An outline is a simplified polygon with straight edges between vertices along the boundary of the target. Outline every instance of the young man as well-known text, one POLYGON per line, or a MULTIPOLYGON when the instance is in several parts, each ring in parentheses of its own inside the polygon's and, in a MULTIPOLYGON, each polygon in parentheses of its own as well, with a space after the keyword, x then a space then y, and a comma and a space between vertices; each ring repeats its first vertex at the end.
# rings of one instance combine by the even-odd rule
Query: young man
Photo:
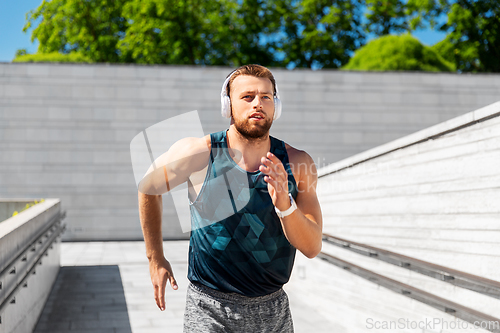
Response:
POLYGON ((306 152, 296 149, 269 135, 271 125, 281 112, 281 104, 273 74, 261 65, 246 65, 238 68, 229 75, 224 84, 221 95, 223 116, 232 118, 229 129, 199 138, 185 138, 174 144, 155 164, 163 167, 145 177, 139 187, 139 211, 156 303, 161 310, 165 310, 165 288, 168 280, 174 290, 178 288, 170 265, 163 253, 161 230, 162 194, 184 182, 188 182, 192 229, 190 239, 188 276, 189 284, 183 332, 294 332, 287 296, 282 287, 289 279, 297 249, 309 258, 313 258, 320 252, 322 244, 322 216, 316 193, 317 174, 314 162, 306 152))

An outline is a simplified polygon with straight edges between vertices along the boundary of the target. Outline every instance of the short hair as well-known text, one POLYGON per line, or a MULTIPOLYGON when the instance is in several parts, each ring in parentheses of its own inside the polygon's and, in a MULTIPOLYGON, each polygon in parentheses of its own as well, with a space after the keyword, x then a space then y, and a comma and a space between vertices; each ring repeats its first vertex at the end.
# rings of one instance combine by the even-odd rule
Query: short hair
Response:
POLYGON ((228 83, 226 90, 227 96, 230 96, 230 89, 231 85, 235 78, 241 75, 247 75, 262 78, 267 78, 271 81, 273 88, 273 92, 276 96, 276 85, 275 80, 273 75, 269 69, 263 66, 256 64, 250 64, 244 65, 239 67, 228 75, 227 77, 232 76, 228 83))

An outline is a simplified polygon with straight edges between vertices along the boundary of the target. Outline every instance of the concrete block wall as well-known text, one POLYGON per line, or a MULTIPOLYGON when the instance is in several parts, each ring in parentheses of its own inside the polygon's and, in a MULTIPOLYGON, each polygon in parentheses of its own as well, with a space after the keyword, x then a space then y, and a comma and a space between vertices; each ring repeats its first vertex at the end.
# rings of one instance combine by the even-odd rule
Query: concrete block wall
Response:
MULTIPOLYGON (((130 160, 129 145, 133 137, 144 129, 163 120, 193 110, 198 110, 205 134, 229 127, 229 121, 220 117, 220 87, 231 68, 219 67, 56 64, 22 64, 0 63, 0 197, 59 197, 67 214, 65 240, 141 239, 137 202, 137 194, 130 160)), ((500 95, 500 75, 470 75, 423 73, 377 73, 272 69, 278 83, 283 103, 283 115, 273 126, 271 134, 309 152, 318 166, 323 166, 496 101, 500 95)), ((178 223, 171 197, 164 195, 164 238, 185 238, 178 223)))
MULTIPOLYGON (((500 226, 498 222, 500 218, 500 169, 500 101, 489 106, 466 114, 335 163, 319 170, 318 194, 323 212, 324 231, 335 236, 377 247, 500 282, 500 269, 498 265, 500 258, 500 226)), ((410 281, 415 279, 415 274, 410 274, 410 281)), ((478 300, 477 305, 487 303, 478 300)))

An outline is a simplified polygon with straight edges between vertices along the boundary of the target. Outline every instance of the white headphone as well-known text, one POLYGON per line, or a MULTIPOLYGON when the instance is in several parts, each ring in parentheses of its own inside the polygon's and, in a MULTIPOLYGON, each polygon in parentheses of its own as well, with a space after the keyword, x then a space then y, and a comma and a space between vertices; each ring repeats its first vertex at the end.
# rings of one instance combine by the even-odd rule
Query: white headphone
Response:
MULTIPOLYGON (((230 98, 227 94, 227 86, 232 76, 236 70, 234 70, 226 79, 223 84, 221 92, 221 113, 223 117, 227 118, 231 118, 231 105, 230 98)), ((274 104, 274 120, 278 119, 281 114, 282 106, 277 85, 275 81, 275 85, 274 104)))

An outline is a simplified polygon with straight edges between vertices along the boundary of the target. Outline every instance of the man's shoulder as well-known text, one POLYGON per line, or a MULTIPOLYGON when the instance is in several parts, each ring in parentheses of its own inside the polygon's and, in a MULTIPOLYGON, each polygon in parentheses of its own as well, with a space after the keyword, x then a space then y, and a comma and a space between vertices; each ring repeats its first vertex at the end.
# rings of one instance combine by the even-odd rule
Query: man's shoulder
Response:
POLYGON ((180 152, 183 152, 183 154, 194 154, 199 153, 205 151, 209 151, 211 147, 211 142, 210 135, 206 135, 200 138, 198 137, 188 137, 178 140, 172 147, 180 152))
POLYGON ((302 183, 306 180, 308 182, 313 180, 317 176, 316 166, 312 158, 306 151, 298 149, 286 143, 285 144, 286 149, 291 169, 295 179, 298 183, 302 183))
POLYGON ((304 150, 301 150, 296 148, 292 146, 287 143, 285 143, 285 147, 289 158, 290 163, 294 164, 297 163, 305 163, 309 164, 310 163, 314 163, 311 156, 304 150))
POLYGON ((313 159, 306 151, 295 148, 290 145, 285 143, 286 150, 289 158, 290 168, 297 184, 299 191, 311 193, 310 190, 315 188, 317 181, 317 169, 313 159))

